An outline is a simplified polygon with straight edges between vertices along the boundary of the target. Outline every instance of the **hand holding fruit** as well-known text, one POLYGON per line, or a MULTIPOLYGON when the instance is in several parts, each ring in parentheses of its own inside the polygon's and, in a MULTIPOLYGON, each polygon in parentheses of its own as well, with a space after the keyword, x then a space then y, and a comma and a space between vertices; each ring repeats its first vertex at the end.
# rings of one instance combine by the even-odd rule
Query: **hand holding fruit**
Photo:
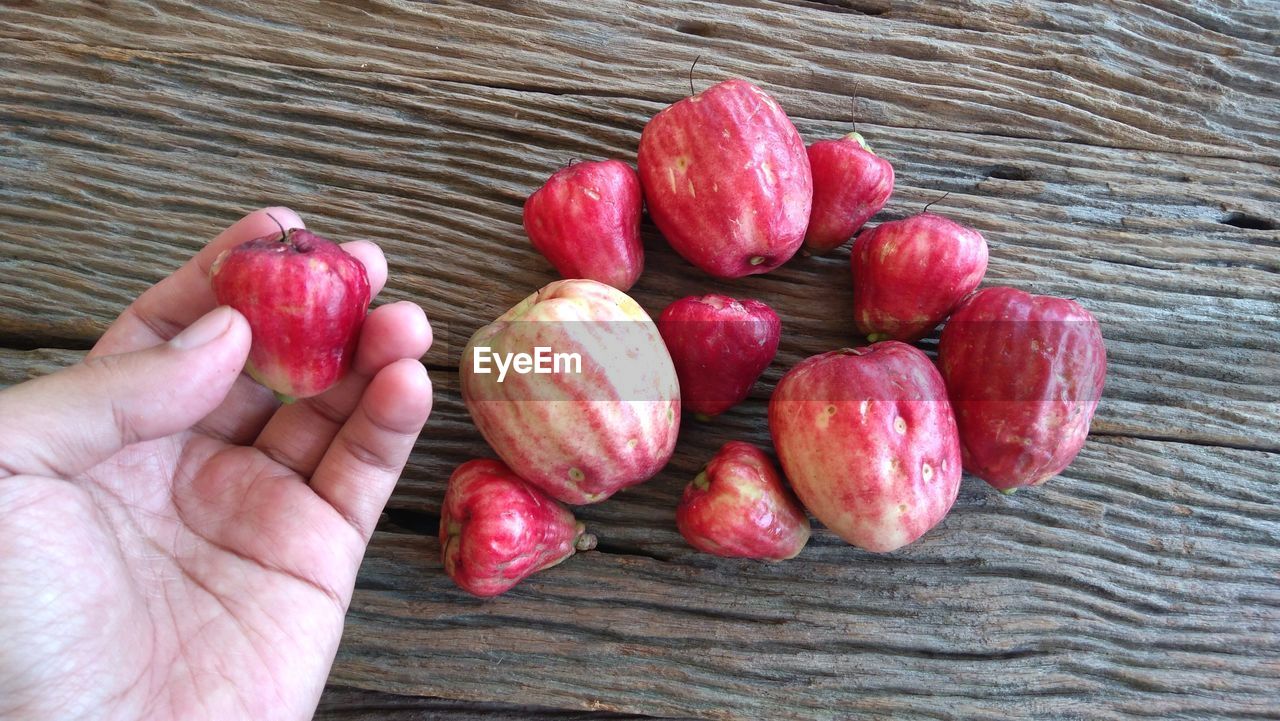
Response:
MULTIPOLYGON (((411 302, 381 306, 367 316, 346 377, 321 395, 280 408, 270 392, 242 374, 253 339, 244 315, 218 305, 207 275, 220 252, 279 231, 275 222, 301 230, 303 222, 288 209, 276 208, 247 215, 128 307, 78 366, 0 391, 0 546, 16 552, 0 554, 0 611, 7 643, 0 644, 0 681, 5 703, 39 718, 63 718, 69 708, 109 709, 123 718, 163 718, 175 689, 186 689, 184 700, 216 718, 311 715, 338 644, 344 613, 367 540, 431 407, 431 385, 419 359, 432 337, 423 311, 411 302), (217 679, 216 683, 191 685, 191 678, 217 679), (59 663, 31 663, 33 655, 59 663)), ((386 264, 376 245, 360 241, 343 246, 364 267, 373 294, 386 282, 386 264)))

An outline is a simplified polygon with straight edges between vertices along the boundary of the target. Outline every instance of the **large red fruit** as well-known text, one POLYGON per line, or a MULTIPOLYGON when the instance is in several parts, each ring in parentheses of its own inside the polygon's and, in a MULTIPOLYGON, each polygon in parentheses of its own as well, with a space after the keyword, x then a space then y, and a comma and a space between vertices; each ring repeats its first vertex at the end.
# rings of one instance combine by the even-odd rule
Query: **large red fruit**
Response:
POLYGON ((349 369, 371 298, 370 287, 364 266, 335 243, 303 229, 292 229, 282 234, 255 239, 221 253, 210 268, 210 282, 218 304, 232 306, 248 319, 253 338, 246 370, 255 379, 286 401, 317 395, 335 384, 349 369))
POLYGON ((856 326, 873 342, 888 339, 914 342, 931 332, 961 300, 978 286, 987 270, 988 245, 980 233, 938 215, 923 213, 902 220, 887 222, 860 234, 854 242, 851 257, 854 292, 853 308, 856 326))
POLYGON ((961 475, 961 461, 955 421, 940 374, 922 351, 895 340, 860 348, 835 351, 808 358, 789 371, 777 385, 769 406, 770 431, 785 473, 797 495, 810 512, 844 540, 869 551, 887 552, 909 544, 938 523, 949 511, 957 496, 961 475))
POLYGON ((687 487, 677 508, 677 525, 684 538, 698 550, 720 556, 782 561, 794 557, 803 549, 810 536, 810 525, 803 508, 784 484, 768 457, 754 445, 732 440, 725 444, 687 487))
POLYGON ((532 574, 558 564, 579 550, 589 550, 595 546, 596 538, 586 532, 568 509, 521 479, 502 463, 491 460, 472 460, 460 465, 450 477, 441 513, 440 542, 443 562, 446 572, 458 586, 472 594, 483 597, 501 594, 532 574))
POLYGON ((839 139, 816 141, 807 148, 813 177, 813 204, 803 248, 811 254, 823 254, 837 248, 854 235, 867 221, 884 207, 894 188, 894 173, 891 163, 873 153, 860 133, 854 132, 839 139))
POLYGON ((621 489, 648 480, 664 466, 673 452, 679 428, 681 407, 678 381, 670 356, 653 322, 641 307, 625 293, 596 281, 578 279, 552 282, 473 335, 463 352, 460 371, 462 396, 479 430, 498 454, 518 475, 561 501, 572 504, 597 503, 621 489), (506 372, 502 370, 502 358, 508 359, 506 372))
POLYGON ((1083 446, 1105 382, 1106 352, 1099 324, 1089 312, 1070 299, 1032 295, 1014 288, 994 287, 976 292, 958 307, 940 336, 938 360, 957 418, 965 468, 997 489, 1009 492, 1023 486, 1039 485, 1066 468, 1083 446))
POLYGON ((630 166, 617 160, 578 163, 558 171, 525 202, 523 214, 524 227, 534 247, 547 258, 563 277, 592 279, 625 291, 633 285, 642 272, 644 259, 640 231, 642 199, 639 179, 630 166))
POLYGON ((722 295, 710 294, 703 296, 690 296, 671 303, 660 315, 657 324, 673 360, 680 381, 682 402, 685 408, 705 417, 718 415, 744 399, 755 382, 772 361, 779 346, 781 323, 775 312, 765 303, 753 300, 738 300, 722 295))
POLYGON ((642 132, 638 154, 638 168, 650 216, 672 246, 685 259, 714 276, 729 278, 767 272, 789 260, 801 245, 810 214, 813 181, 803 140, 779 105, 766 92, 744 80, 728 80, 663 109, 650 120, 642 132))

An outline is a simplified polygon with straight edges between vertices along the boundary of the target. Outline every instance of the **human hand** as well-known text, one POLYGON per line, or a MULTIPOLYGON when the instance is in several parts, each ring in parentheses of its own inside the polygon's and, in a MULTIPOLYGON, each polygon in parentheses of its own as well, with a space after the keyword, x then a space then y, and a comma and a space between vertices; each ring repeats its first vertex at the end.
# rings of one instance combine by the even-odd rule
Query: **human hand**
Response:
MULTIPOLYGON (((146 292, 115 321, 81 365, 0 391, 0 719, 306 719, 312 716, 335 654, 357 571, 370 535, 431 408, 431 384, 420 361, 433 337, 423 310, 408 301, 378 307, 367 316, 350 376, 320 396, 280 407, 269 391, 241 374, 251 340, 245 319, 230 308, 217 308, 206 276, 219 251, 284 228, 303 227, 297 215, 281 207, 253 212, 224 232, 175 273, 146 292)), ((364 263, 375 295, 386 282, 386 261, 375 244, 358 240, 343 247, 364 263)))

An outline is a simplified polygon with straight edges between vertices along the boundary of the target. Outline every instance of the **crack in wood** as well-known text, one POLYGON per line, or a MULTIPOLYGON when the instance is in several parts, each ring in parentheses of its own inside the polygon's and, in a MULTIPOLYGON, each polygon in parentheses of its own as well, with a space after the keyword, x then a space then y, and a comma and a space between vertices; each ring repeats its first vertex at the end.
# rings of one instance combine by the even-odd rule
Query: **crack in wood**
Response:
POLYGON ((1243 229, 1258 230, 1275 230, 1280 228, 1276 221, 1271 220, 1245 212, 1234 211, 1228 213, 1221 218, 1219 222, 1223 224, 1243 229))
POLYGON ((1280 454, 1280 444, 1268 443, 1248 444, 1233 442, 1226 440, 1208 440, 1192 437, 1147 433, 1122 433, 1091 430, 1088 437, 1122 438, 1180 444, 1210 448, 1223 448, 1246 451, 1255 451, 1276 454, 1280 454))

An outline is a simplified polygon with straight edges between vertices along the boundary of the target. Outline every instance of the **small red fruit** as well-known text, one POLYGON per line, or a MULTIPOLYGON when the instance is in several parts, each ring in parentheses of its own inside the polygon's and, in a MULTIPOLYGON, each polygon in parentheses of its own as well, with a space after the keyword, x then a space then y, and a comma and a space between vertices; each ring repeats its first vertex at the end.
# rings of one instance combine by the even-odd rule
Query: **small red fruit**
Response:
POLYGON ((845 541, 871 552, 889 552, 917 539, 945 517, 957 497, 961 476, 961 462, 956 425, 941 377, 928 357, 915 347, 893 340, 862 348, 833 351, 806 359, 786 374, 778 384, 769 404, 769 426, 784 472, 804 506, 845 541))
POLYGON ((740 441, 732 441, 725 444, 685 490, 676 513, 677 526, 684 538, 697 549, 717 556, 773 560, 784 560, 797 556, 810 537, 810 524, 803 508, 784 484, 769 458, 755 446, 740 441))
POLYGON ((839 139, 816 141, 807 148, 813 177, 813 205, 803 248, 811 254, 820 255, 835 249, 849 239, 873 216, 883 208, 892 193, 894 185, 894 170, 889 162, 873 153, 860 133, 854 132, 839 139))
POLYGON ((564 278, 593 279, 626 292, 642 274, 644 259, 640 230, 642 199, 639 177, 630 166, 617 160, 578 163, 560 170, 528 198, 524 206, 523 225, 534 247, 547 258, 564 278))
POLYGON ((775 312, 765 303, 754 300, 739 300, 716 293, 702 296, 690 296, 671 303, 660 315, 657 325, 671 355, 680 382, 682 402, 686 408, 703 417, 717 416, 745 399, 754 383, 773 360, 779 347, 781 323, 775 312))
POLYGON ((802 243, 811 208, 813 181, 803 140, 780 106, 762 89, 742 79, 725 81, 661 110, 648 123, 642 133, 638 153, 639 173, 650 216, 674 249, 687 260, 711 275, 728 279, 771 271, 791 258, 802 243))
POLYGON ((338 382, 349 370, 372 294, 364 265, 336 244, 305 229, 292 229, 279 236, 273 235, 253 240, 221 253, 210 268, 210 282, 218 304, 234 307, 248 320, 253 338, 246 370, 256 380, 285 401, 317 395, 338 382))
POLYGON ((508 590, 530 575, 558 564, 578 551, 594 549, 596 541, 568 509, 517 476, 505 464, 492 460, 472 460, 460 465, 450 477, 442 509, 440 528, 440 544, 445 571, 459 587, 477 596, 495 596, 508 590))
POLYGON ((938 215, 923 213, 902 220, 887 222, 860 234, 854 242, 851 257, 854 292, 853 308, 856 326, 873 342, 887 339, 914 342, 931 332, 961 300, 979 285, 986 271, 988 260, 988 245, 980 233, 938 215))
POLYGON ((1083 446, 1105 382, 1106 352, 1098 321, 1073 300, 1033 295, 1013 288, 994 287, 975 292, 958 307, 940 336, 938 362, 956 414, 965 469, 1004 492, 1042 483, 1065 470, 1083 446))

